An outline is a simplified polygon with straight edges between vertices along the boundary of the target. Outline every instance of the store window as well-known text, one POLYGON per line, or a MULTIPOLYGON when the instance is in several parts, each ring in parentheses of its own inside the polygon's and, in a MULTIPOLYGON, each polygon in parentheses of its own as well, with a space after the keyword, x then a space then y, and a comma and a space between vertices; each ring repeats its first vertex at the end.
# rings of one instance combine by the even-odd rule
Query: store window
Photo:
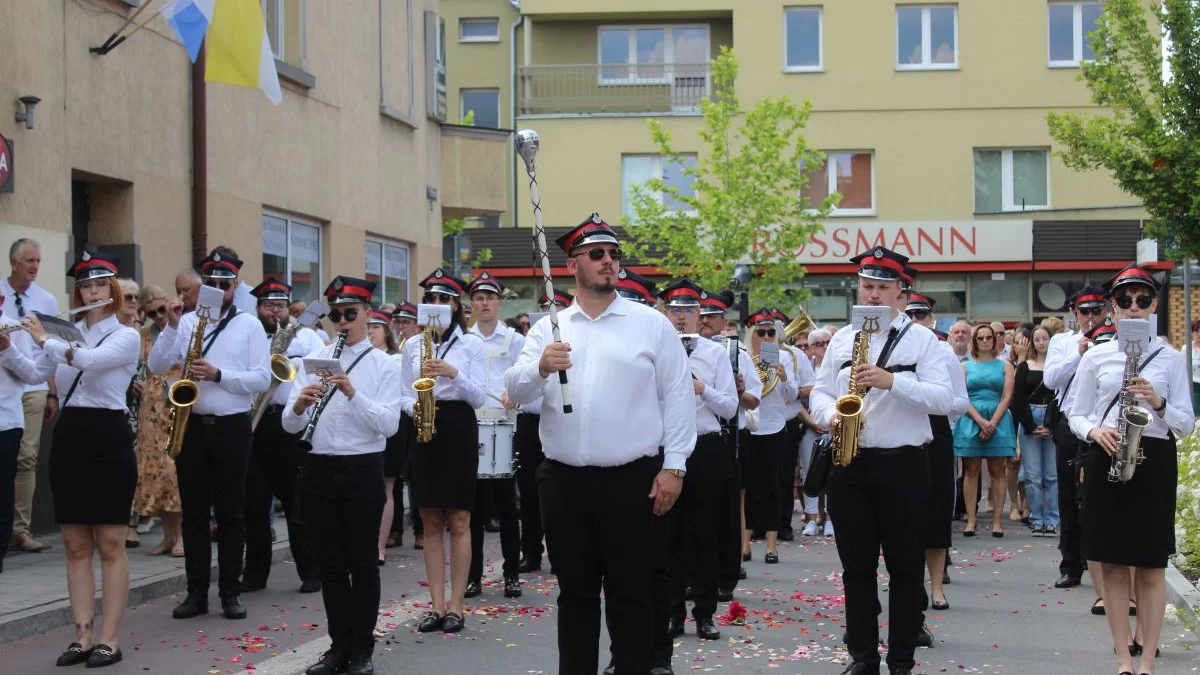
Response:
POLYGON ((967 282, 965 277, 948 275, 938 275, 934 276, 922 276, 917 280, 916 289, 920 294, 930 297, 935 301, 934 314, 937 318, 939 328, 946 322, 951 324, 967 315, 967 282))
POLYGON ((408 299, 409 259, 409 247, 405 244, 374 239, 366 239, 364 243, 365 265, 365 279, 376 282, 376 288, 372 299, 376 305, 395 304, 408 299))
POLYGON ((263 276, 274 276, 292 285, 292 298, 307 302, 318 297, 321 291, 321 229, 318 224, 278 214, 264 213, 262 217, 263 235, 263 276))
POLYGON ((970 317, 972 321, 1015 320, 1025 320, 1029 315, 1029 273, 1002 273, 978 274, 970 276, 970 317))
POLYGON ((1060 316, 1068 311, 1068 300, 1086 285, 1086 275, 1065 273, 1055 274, 1040 273, 1034 277, 1032 292, 1033 311, 1034 315, 1047 315, 1060 316))

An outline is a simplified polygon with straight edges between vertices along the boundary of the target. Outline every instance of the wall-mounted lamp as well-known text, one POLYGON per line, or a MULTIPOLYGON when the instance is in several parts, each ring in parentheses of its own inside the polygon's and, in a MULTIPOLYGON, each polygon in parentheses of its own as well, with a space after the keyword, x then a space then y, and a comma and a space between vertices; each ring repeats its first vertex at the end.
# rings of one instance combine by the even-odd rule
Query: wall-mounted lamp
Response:
POLYGON ((17 123, 24 123, 26 129, 30 130, 34 129, 34 115, 37 104, 42 100, 35 96, 22 96, 19 100, 24 107, 22 111, 16 112, 15 119, 17 123))

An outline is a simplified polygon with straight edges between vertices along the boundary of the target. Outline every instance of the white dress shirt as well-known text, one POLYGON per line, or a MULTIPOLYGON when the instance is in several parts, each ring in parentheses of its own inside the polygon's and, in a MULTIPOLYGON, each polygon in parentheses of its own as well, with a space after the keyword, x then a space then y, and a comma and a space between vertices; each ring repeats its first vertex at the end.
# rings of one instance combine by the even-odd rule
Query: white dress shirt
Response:
MULTIPOLYGON (((459 371, 453 380, 443 376, 437 377, 433 392, 435 400, 460 400, 477 409, 484 407, 487 398, 485 389, 486 371, 483 341, 476 335, 464 332, 456 325, 451 336, 440 344, 433 344, 433 355, 453 365, 459 371)), ((403 388, 402 411, 413 417, 413 405, 417 398, 412 389, 413 382, 420 377, 420 364, 423 348, 424 332, 412 336, 406 341, 403 353, 405 358, 402 370, 403 388)))
POLYGON ((538 368, 545 346, 553 341, 549 317, 541 318, 530 330, 517 363, 506 374, 506 389, 515 403, 528 404, 542 396, 540 435, 546 457, 571 466, 617 466, 657 454, 660 446, 664 448, 664 468, 683 470, 696 442, 696 409, 686 353, 672 323, 658 311, 616 296, 602 313, 593 319, 576 304, 558 313, 561 339, 571 345, 571 367, 567 372, 573 412, 565 415, 557 373, 543 379, 538 368))
MULTIPOLYGON (((922 445, 933 439, 928 415, 948 415, 954 407, 954 394, 948 378, 944 360, 934 357, 940 350, 936 336, 928 328, 914 324, 896 344, 886 367, 915 365, 915 371, 895 372, 891 390, 871 389, 864 399, 863 423, 859 446, 869 448, 890 448, 922 445)), ((810 398, 810 410, 815 421, 832 429, 836 415, 835 400, 849 389, 850 368, 842 366, 851 360, 857 332, 851 325, 842 328, 832 337, 810 398)), ((875 365, 887 341, 889 331, 879 331, 869 340, 868 361, 875 365)), ((912 321, 901 312, 888 326, 902 331, 912 321)))
MULTIPOLYGON (((745 343, 739 340, 738 363, 738 370, 734 377, 736 385, 736 375, 742 375, 744 382, 744 391, 752 396, 761 403, 763 386, 754 367, 752 359, 744 348, 745 343)), ((740 398, 739 396, 738 419, 738 430, 746 430, 746 412, 740 405, 740 398)), ((722 338, 717 342, 726 352, 726 360, 732 364, 731 359, 727 353, 730 348, 731 340, 727 338, 722 338)))
MULTIPOLYGON (((35 347, 29 334, 23 330, 9 333, 10 343, 8 348, 0 352, 0 431, 24 428, 24 420, 22 396, 27 384, 45 383, 45 380, 32 356, 35 347)), ((0 327, 17 324, 0 314, 0 327)))
POLYGON ((486 381, 486 392, 485 407, 502 409, 503 405, 498 399, 505 391, 504 375, 507 369, 514 365, 524 345, 525 339, 517 330, 498 322, 491 336, 483 336, 478 324, 470 329, 470 333, 479 337, 484 346, 486 381))
POLYGON ((797 417, 805 408, 803 398, 800 394, 800 390, 812 386, 815 382, 815 372, 809 359, 800 349, 792 347, 790 352, 781 347, 781 352, 786 352, 792 361, 792 367, 787 372, 789 381, 797 387, 797 395, 786 405, 785 419, 789 421, 797 417))
MULTIPOLYGON (((1080 439, 1087 441, 1089 433, 1097 426, 1117 429, 1117 417, 1120 406, 1119 402, 1108 409, 1120 389, 1125 369, 1126 355, 1119 351, 1119 340, 1114 340, 1091 348, 1080 359, 1078 371, 1065 408, 1071 430, 1080 439), (1107 408, 1107 416, 1101 419, 1107 408)), ((1143 366, 1140 375, 1153 385, 1156 393, 1166 399, 1167 406, 1163 417, 1151 410, 1148 403, 1141 401, 1137 404, 1150 412, 1150 425, 1142 432, 1146 437, 1168 439, 1168 429, 1179 439, 1191 434, 1195 426, 1188 369, 1182 354, 1169 346, 1154 346, 1146 353, 1142 354, 1139 361, 1143 366), (1161 351, 1151 362, 1146 360, 1160 347, 1161 351)))
POLYGON ((137 366, 140 350, 140 334, 136 329, 121 325, 113 314, 88 327, 83 319, 75 324, 83 334, 85 342, 73 352, 71 363, 67 363, 67 353, 72 345, 52 336, 45 341, 38 367, 42 377, 54 375, 61 403, 64 407, 96 408, 126 411, 127 407, 126 394, 137 366), (72 384, 81 371, 78 385, 68 399, 72 384))
POLYGON ((1082 333, 1064 331, 1052 337, 1048 347, 1044 363, 1043 380, 1045 386, 1055 391, 1056 398, 1060 404, 1060 409, 1066 411, 1064 396, 1067 392, 1066 388, 1076 373, 1081 357, 1078 350, 1078 344, 1082 333))
MULTIPOLYGON (((349 368, 358 358, 363 357, 348 375, 356 393, 351 400, 340 392, 333 393, 314 429, 311 453, 322 455, 353 455, 383 452, 387 438, 398 432, 402 389, 400 370, 392 356, 372 346, 367 338, 353 345, 344 347, 338 359, 343 368, 349 368)), ((301 370, 297 375, 282 416, 282 428, 289 433, 300 433, 306 426, 316 405, 309 406, 301 415, 294 414, 294 405, 304 387, 319 381, 321 377, 308 374, 301 370)), ((309 355, 315 358, 332 358, 334 345, 328 345, 309 355)))
POLYGON ((760 404, 758 408, 759 421, 757 429, 751 431, 751 435, 762 436, 771 435, 782 431, 789 417, 788 405, 797 398, 798 390, 795 380, 792 374, 796 369, 795 363, 790 353, 784 350, 780 350, 779 357, 788 379, 779 378, 775 387, 770 394, 760 397, 760 404))
MULTIPOLYGON (((303 358, 313 354, 324 347, 325 343, 320 338, 311 328, 301 327, 289 345, 285 353, 296 369, 297 374, 303 369, 303 358)), ((295 380, 292 382, 280 382, 273 395, 269 405, 286 405, 295 380)), ((272 335, 265 334, 269 351, 272 335)))
MULTIPOLYGON (((205 328, 205 345, 211 345, 205 359, 221 371, 221 382, 198 381, 199 395, 191 412, 198 414, 222 416, 249 412, 254 394, 265 392, 271 382, 269 345, 261 322, 255 314, 239 311, 215 340, 208 340, 221 321, 217 318, 209 320, 205 328)), ((177 330, 167 326, 156 341, 147 360, 148 369, 154 374, 164 374, 176 363, 182 363, 191 345, 198 319, 194 311, 180 318, 177 330)))
POLYGON ((966 413, 970 405, 969 394, 966 387, 964 367, 950 345, 945 342, 938 342, 944 348, 933 352, 945 362, 953 395, 953 402, 952 409, 948 416, 951 426, 962 415, 966 413))
MULTIPOLYGON (((23 311, 25 316, 31 316, 33 311, 52 316, 60 313, 58 302, 54 295, 40 286, 35 282, 31 282, 25 292, 19 294, 23 311)), ((0 278, 0 291, 6 299, 1 314, 14 321, 20 321, 21 317, 16 302, 18 295, 6 278, 0 278)), ((43 379, 37 383, 25 385, 24 392, 44 391, 49 389, 49 384, 43 379)), ((40 355, 40 349, 34 344, 29 356, 36 360, 40 355)))
POLYGON ((738 397, 732 367, 728 353, 724 347, 710 340, 698 339, 688 361, 691 373, 705 385, 703 393, 695 396, 696 412, 696 430, 698 435, 721 431, 721 419, 731 418, 738 410, 738 397))

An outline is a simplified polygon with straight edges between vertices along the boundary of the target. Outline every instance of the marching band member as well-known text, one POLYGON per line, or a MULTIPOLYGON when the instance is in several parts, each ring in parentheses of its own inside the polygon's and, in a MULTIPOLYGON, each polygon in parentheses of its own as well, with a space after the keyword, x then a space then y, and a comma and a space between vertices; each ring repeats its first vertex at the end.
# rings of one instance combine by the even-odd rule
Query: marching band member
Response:
MULTIPOLYGON (((562 310, 570 306, 574 303, 574 296, 564 291, 554 289, 553 298, 553 303, 558 310, 562 310)), ((544 292, 539 298, 538 305, 543 310, 547 312, 551 301, 544 292)))
MULTIPOLYGON (((404 430, 399 429, 387 438, 383 459, 383 471, 385 482, 385 496, 386 500, 382 515, 378 539, 378 566, 386 565, 385 550, 389 539, 393 531, 393 522, 395 515, 395 488, 408 460, 408 438, 402 434, 404 430)), ((372 308, 369 312, 367 327, 367 337, 372 346, 388 355, 400 369, 403 365, 404 359, 390 328, 392 321, 390 314, 372 308)))
POLYGON ((617 295, 637 303, 650 307, 655 307, 657 300, 657 286, 647 278, 631 270, 621 269, 618 273, 618 279, 616 289, 617 295))
POLYGON ((776 308, 772 308, 776 321, 776 329, 781 351, 787 353, 793 363, 788 377, 797 386, 797 395, 787 406, 784 414, 786 439, 777 477, 779 482, 780 502, 778 539, 784 541, 794 541, 794 533, 792 524, 795 502, 793 497, 796 486, 795 479, 802 439, 815 432, 815 425, 807 410, 808 398, 815 379, 815 373, 807 354, 807 333, 797 335, 794 348, 783 344, 785 328, 792 320, 776 308))
MULTIPOLYGON (((1139 356, 1127 387, 1136 407, 1149 414, 1149 423, 1141 433, 1140 446, 1144 459, 1127 483, 1110 478, 1110 465, 1134 429, 1130 426, 1124 439, 1118 428, 1128 360, 1121 341, 1111 340, 1083 353, 1066 407, 1071 432, 1088 444, 1084 486, 1083 553, 1086 560, 1099 562, 1103 572, 1105 597, 1113 600, 1129 596, 1132 583, 1136 583, 1137 619, 1145 643, 1131 645, 1128 617, 1111 603, 1107 615, 1119 672, 1133 674, 1132 657, 1140 652, 1141 660, 1137 672, 1153 674, 1166 602, 1165 568, 1175 549, 1174 517, 1177 476, 1176 439, 1190 435, 1194 428, 1187 363, 1179 352, 1152 337, 1139 356)), ((1148 319, 1156 310, 1159 284, 1147 271, 1132 265, 1119 272, 1104 285, 1121 319, 1148 319)))
POLYGON ((470 526, 478 467, 478 430, 475 409, 482 407, 486 399, 484 346, 478 336, 467 332, 461 299, 466 290, 467 283, 439 268, 420 283, 425 290, 423 304, 449 304, 452 314, 451 322, 434 338, 430 358, 422 359, 428 330, 409 339, 405 349, 403 407, 411 416, 416 399, 411 383, 426 374, 438 380, 433 392, 436 401, 435 434, 429 442, 417 442, 413 450, 413 476, 414 500, 421 508, 421 517, 427 533, 425 561, 432 602, 431 612, 419 623, 419 632, 460 632, 464 626, 464 596, 471 559, 470 526), (448 603, 445 597, 445 529, 450 529, 450 570, 451 596, 448 603))
MULTIPOLYGON (((545 458, 540 437, 541 397, 537 397, 529 403, 519 407, 514 438, 514 450, 517 459, 516 480, 520 497, 520 526, 522 559, 518 568, 519 573, 530 573, 540 571, 544 549, 544 535, 538 487, 538 470, 545 458)), ((574 296, 554 288, 553 301, 558 312, 574 303, 574 296)), ((540 308, 547 311, 551 302, 544 292, 537 301, 540 308)), ((520 315, 525 317, 525 335, 529 329, 529 315, 520 315)))
MULTIPOLYGON (((307 675, 371 675, 374 632, 380 599, 380 579, 376 548, 386 496, 383 472, 385 441, 398 430, 402 389, 400 369, 389 355, 373 346, 367 338, 367 325, 374 282, 338 275, 325 290, 326 302, 332 307, 328 317, 338 332, 346 336, 337 358, 344 372, 324 377, 298 371, 280 422, 284 432, 311 437, 311 451, 304 456, 299 482, 303 511, 320 570, 323 598, 332 645, 317 663, 306 670, 307 675)), ((310 353, 309 358, 333 359, 339 342, 310 353)))
POLYGON ((593 673, 597 671, 600 624, 600 590, 603 585, 616 673, 648 673, 654 637, 653 566, 644 564, 646 552, 654 552, 655 516, 667 513, 680 493, 687 458, 696 441, 694 392, 687 369, 687 355, 672 325, 662 314, 616 295, 622 253, 615 232, 596 214, 556 240, 567 255, 567 271, 576 277, 577 303, 558 314, 563 342, 553 342, 548 318, 532 326, 517 364, 506 373, 506 388, 513 401, 522 405, 544 396, 540 432, 546 457, 539 481, 548 549, 560 582, 558 622, 559 670, 564 673, 593 673), (562 390, 557 384, 547 386, 558 371, 569 371, 573 411, 564 414, 562 390))
POLYGON ((743 560, 751 560, 749 543, 750 532, 765 533, 767 549, 764 559, 765 564, 778 564, 778 536, 781 494, 779 476, 785 457, 788 438, 785 426, 788 405, 798 394, 796 379, 792 372, 796 370, 790 353, 782 350, 778 352, 779 362, 774 365, 761 364, 762 344, 777 344, 776 316, 765 307, 745 318, 745 323, 749 333, 749 351, 755 362, 760 379, 765 379, 761 403, 758 408, 758 426, 750 430, 749 443, 742 448, 743 485, 747 487, 746 530, 743 540, 743 560), (775 382, 773 390, 768 387, 773 378, 775 382))
POLYGON ((49 469, 56 522, 60 525, 67 558, 68 589, 77 638, 58 659, 56 665, 65 666, 86 662, 89 667, 108 666, 123 660, 118 644, 120 623, 127 603, 129 588, 129 569, 125 541, 137 477, 134 438, 126 416, 126 392, 136 368, 140 336, 136 329, 118 324, 117 315, 125 305, 116 277, 118 257, 85 249, 69 272, 75 280, 73 306, 81 307, 111 300, 109 305, 88 310, 75 325, 84 334, 83 346, 49 337, 35 315, 25 317, 23 324, 43 353, 38 364, 40 380, 54 375, 58 391, 65 392, 61 402, 61 415, 53 431, 49 469), (92 552, 100 551, 103 597, 103 624, 97 640, 93 630, 95 587, 92 552))
MULTIPOLYGON (((253 395, 266 391, 270 383, 268 342, 259 319, 234 307, 233 296, 240 283, 238 275, 243 262, 214 251, 197 265, 204 284, 224 291, 220 312, 206 323, 201 352, 191 363, 191 379, 198 384, 198 394, 191 411, 181 451, 175 459, 183 513, 183 533, 188 594, 172 615, 181 620, 207 613, 211 570, 210 511, 216 514, 219 576, 218 587, 225 618, 242 619, 247 614, 239 599, 245 540, 245 478, 251 451, 250 409, 253 395)), ((198 319, 195 311, 183 315, 184 302, 176 297, 167 303, 168 323, 150 352, 147 365, 151 373, 163 374, 178 362, 186 361, 194 340, 198 319)))
MULTIPOLYGON (((685 593, 690 578, 695 604, 693 615, 697 637, 714 641, 721 637, 712 619, 717 605, 718 579, 717 531, 724 481, 732 471, 732 463, 724 445, 721 420, 734 417, 738 407, 738 395, 730 360, 724 348, 709 339, 684 338, 695 396, 697 442, 687 462, 688 476, 676 506, 670 511, 671 587, 671 612, 669 632, 672 636, 682 634, 686 610, 685 593)), ((701 302, 709 295, 688 279, 681 279, 663 290, 660 296, 665 304, 665 312, 677 331, 685 336, 697 333, 701 302)))
MULTIPOLYGON (((1070 432, 1065 406, 1081 358, 1093 342, 1085 334, 1094 326, 1104 323, 1109 311, 1104 289, 1088 285, 1073 296, 1069 304, 1075 316, 1078 327, 1077 331, 1065 331, 1052 337, 1047 353, 1043 373, 1044 386, 1055 390, 1056 410, 1047 413, 1052 422, 1052 439, 1056 447, 1056 466, 1059 483, 1060 534, 1059 547, 1062 558, 1059 567, 1061 576, 1053 586, 1063 589, 1080 585, 1084 565, 1081 550, 1080 509, 1077 494, 1079 490, 1077 458, 1082 454, 1079 440, 1070 432)), ((1103 597, 1103 576, 1098 566, 1089 562, 1088 566, 1096 593, 1095 607, 1099 607, 1103 597)))
MULTIPOLYGON (((277 497, 283 506, 287 524, 290 550, 301 582, 300 593, 313 593, 321 590, 320 571, 304 523, 297 520, 296 481, 302 457, 295 435, 285 432, 282 427, 282 415, 292 388, 292 382, 280 382, 269 401, 261 403, 267 407, 253 435, 252 450, 247 472, 245 506, 246 532, 246 555, 241 592, 254 592, 265 588, 272 564, 272 534, 269 516, 272 500, 277 497)), ((251 291, 257 302, 256 314, 265 331, 265 339, 269 349, 278 331, 288 325, 291 286, 273 277, 268 277, 251 291)), ((298 372, 302 367, 302 358, 325 346, 323 340, 310 328, 300 326, 283 353, 298 372)))
POLYGON ((15 479, 21 440, 23 436, 24 418, 22 399, 25 384, 45 383, 45 378, 40 376, 37 365, 31 358, 33 343, 27 331, 12 329, 19 323, 4 316, 2 311, 6 297, 0 287, 0 331, 8 326, 8 333, 0 332, 0 573, 3 573, 3 559, 7 552, 12 533, 15 504, 15 479))
MULTIPOLYGON (((482 271, 468 286, 475 323, 470 332, 480 338, 484 346, 486 399, 484 405, 475 414, 484 419, 515 421, 515 406, 504 391, 504 372, 514 364, 524 344, 524 336, 499 321, 499 313, 503 306, 502 294, 505 287, 487 271, 482 271)), ((515 483, 513 477, 499 477, 476 483, 476 504, 483 500, 482 487, 489 484, 500 526, 500 536, 503 559, 504 596, 510 598, 521 597, 519 574, 521 542, 515 483)), ((471 519, 471 563, 465 597, 476 597, 482 592, 484 522, 481 513, 475 512, 471 519)), ((509 426, 495 426, 495 433, 508 433, 509 426)), ((512 473, 509 467, 501 473, 512 473)))
MULTIPOLYGON (((394 515, 392 521, 392 532, 385 544, 385 548, 399 547, 402 543, 404 524, 404 512, 403 508, 405 485, 409 484, 409 508, 413 526, 414 548, 418 550, 423 549, 423 529, 418 508, 411 498, 411 447, 414 442, 415 432, 411 417, 402 410, 399 430, 396 435, 401 439, 404 460, 401 479, 395 482, 393 493, 394 515)), ((399 349, 399 360, 402 366, 404 360, 404 349, 409 339, 421 331, 417 323, 417 307, 405 301, 398 304, 391 314, 392 326, 399 349)))
MULTIPOLYGON (((864 398, 864 421, 859 438, 860 455, 847 466, 833 466, 829 481, 829 510, 837 531, 853 534, 835 539, 844 570, 848 648, 853 662, 845 672, 849 675, 874 675, 879 673, 877 571, 880 548, 890 574, 888 664, 892 675, 911 675, 916 640, 921 631, 925 593, 923 585, 923 534, 930 488, 924 445, 933 439, 927 415, 946 415, 952 410, 953 396, 943 361, 927 356, 939 348, 936 337, 924 327, 914 326, 907 316, 895 309, 901 295, 900 278, 907 258, 879 246, 850 260, 859 266, 858 293, 861 304, 891 307, 892 320, 888 331, 881 330, 870 338, 869 362, 858 365, 854 375, 857 383, 872 388, 864 398)), ((837 331, 831 341, 811 395, 812 416, 838 433, 839 419, 835 399, 847 391, 857 331, 849 325, 837 331)))

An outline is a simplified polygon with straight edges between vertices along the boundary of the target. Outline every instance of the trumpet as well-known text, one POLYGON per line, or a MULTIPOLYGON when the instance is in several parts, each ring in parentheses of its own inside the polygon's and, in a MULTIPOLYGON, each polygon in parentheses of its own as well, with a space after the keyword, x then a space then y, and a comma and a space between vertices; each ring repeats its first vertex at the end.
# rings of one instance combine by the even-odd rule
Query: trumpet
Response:
MULTIPOLYGON (((66 320, 71 319, 74 315, 112 304, 112 298, 72 309, 54 316, 55 317, 48 317, 41 315, 45 318, 54 318, 66 320)), ((6 335, 21 330, 27 330, 23 324, 15 324, 1 327, 0 328, 0 335, 6 335)), ((40 313, 35 312, 35 317, 40 313)))

